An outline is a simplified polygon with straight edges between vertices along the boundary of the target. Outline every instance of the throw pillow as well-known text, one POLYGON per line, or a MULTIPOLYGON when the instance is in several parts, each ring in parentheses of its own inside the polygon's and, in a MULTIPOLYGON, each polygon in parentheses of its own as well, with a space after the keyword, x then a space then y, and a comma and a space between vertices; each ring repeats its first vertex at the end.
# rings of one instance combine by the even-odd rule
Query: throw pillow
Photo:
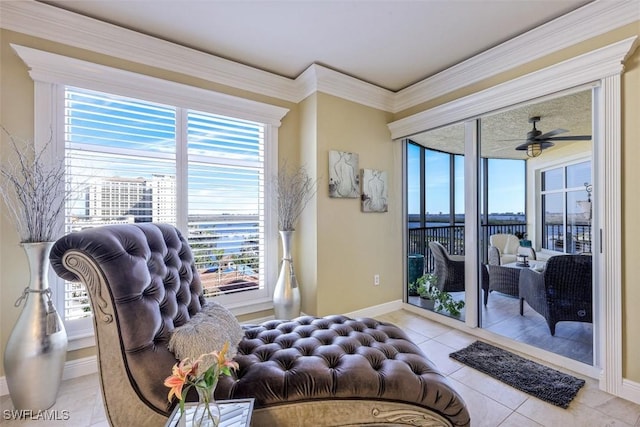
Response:
POLYGON ((228 358, 233 358, 237 352, 237 346, 244 336, 243 329, 233 314, 223 306, 215 302, 207 302, 197 314, 191 317, 189 321, 183 325, 174 329, 167 347, 181 360, 187 357, 194 360, 202 354, 222 350, 225 343, 229 342, 228 358))

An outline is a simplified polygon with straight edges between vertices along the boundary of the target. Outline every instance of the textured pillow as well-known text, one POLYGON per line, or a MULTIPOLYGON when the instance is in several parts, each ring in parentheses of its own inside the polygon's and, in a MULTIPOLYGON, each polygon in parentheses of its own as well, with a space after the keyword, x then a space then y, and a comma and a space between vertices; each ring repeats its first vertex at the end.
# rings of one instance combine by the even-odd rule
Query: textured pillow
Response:
POLYGON ((191 317, 189 321, 183 325, 174 329, 167 347, 181 360, 187 357, 194 360, 202 354, 222 350, 225 343, 229 342, 228 358, 234 357, 237 352, 237 346, 244 335, 243 329, 233 314, 221 305, 214 302, 207 302, 198 313, 191 317))

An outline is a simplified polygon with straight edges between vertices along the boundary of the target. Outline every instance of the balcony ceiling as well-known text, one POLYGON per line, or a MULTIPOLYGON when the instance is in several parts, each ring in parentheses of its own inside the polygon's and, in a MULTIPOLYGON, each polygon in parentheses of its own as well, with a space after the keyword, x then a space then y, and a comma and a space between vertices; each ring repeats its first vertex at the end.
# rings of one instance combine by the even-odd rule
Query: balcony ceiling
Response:
MULTIPOLYGON (((592 110, 591 89, 586 89, 579 92, 540 101, 535 101, 481 117, 481 156, 489 158, 527 159, 526 152, 514 150, 516 146, 526 141, 527 134, 532 128, 532 124, 528 122, 529 117, 540 116, 541 120, 537 124, 537 129, 544 133, 560 128, 569 131, 556 136, 592 135, 592 110)), ((411 136, 412 140, 426 147, 441 151, 457 154, 464 154, 464 128, 462 124, 456 124, 411 136)), ((542 157, 546 153, 572 145, 575 151, 591 150, 591 141, 557 141, 554 146, 543 151, 542 157)))

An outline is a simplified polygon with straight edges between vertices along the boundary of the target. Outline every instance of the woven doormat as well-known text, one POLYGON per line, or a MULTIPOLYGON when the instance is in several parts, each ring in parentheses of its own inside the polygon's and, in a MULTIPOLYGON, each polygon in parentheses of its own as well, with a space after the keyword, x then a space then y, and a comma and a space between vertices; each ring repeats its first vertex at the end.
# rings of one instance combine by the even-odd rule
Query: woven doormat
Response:
POLYGON ((452 358, 493 377, 515 388, 547 402, 563 408, 567 408, 585 382, 585 381, 527 359, 507 351, 483 342, 478 341, 461 350, 450 354, 452 358))

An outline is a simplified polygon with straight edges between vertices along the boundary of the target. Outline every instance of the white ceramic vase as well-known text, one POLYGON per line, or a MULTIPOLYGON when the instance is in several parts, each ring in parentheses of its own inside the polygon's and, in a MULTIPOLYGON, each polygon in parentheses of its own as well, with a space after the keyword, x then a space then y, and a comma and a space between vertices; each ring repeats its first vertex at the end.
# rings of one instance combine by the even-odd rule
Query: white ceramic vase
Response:
POLYGON ((15 409, 25 411, 39 411, 49 409, 55 403, 60 385, 67 351, 67 335, 63 324, 52 302, 48 280, 49 254, 54 242, 43 242, 39 243, 22 243, 28 258, 30 271, 30 283, 16 303, 16 308, 24 302, 24 306, 9 337, 4 354, 4 370, 11 399, 15 409))
POLYGON ((280 233, 283 249, 283 258, 281 264, 279 275, 274 292, 273 299, 275 315, 276 319, 284 319, 289 320, 299 316, 301 300, 299 286, 295 274, 294 266, 291 254, 291 248, 294 231, 280 231, 280 233))

